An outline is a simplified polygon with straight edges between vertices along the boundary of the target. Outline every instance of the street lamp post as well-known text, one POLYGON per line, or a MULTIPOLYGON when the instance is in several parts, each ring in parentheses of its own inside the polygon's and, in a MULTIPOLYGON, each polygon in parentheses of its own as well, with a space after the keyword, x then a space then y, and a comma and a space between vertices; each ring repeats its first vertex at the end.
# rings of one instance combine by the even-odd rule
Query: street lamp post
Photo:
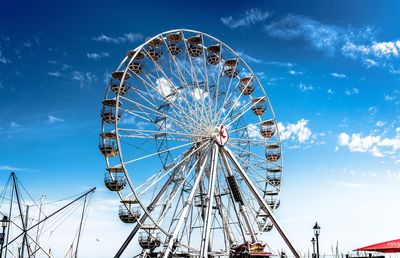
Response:
POLYGON ((316 241, 314 237, 311 239, 311 240, 313 247, 313 249, 312 258, 316 258, 315 247, 315 241, 316 241))
POLYGON ((1 245, 0 254, 0 258, 2 258, 3 251, 3 247, 5 238, 5 230, 7 226, 9 221, 7 216, 4 215, 2 220, 1 221, 2 229, 2 233, 0 233, 0 247, 1 245))
POLYGON ((315 237, 316 239, 316 245, 317 253, 316 258, 319 258, 319 239, 320 231, 320 227, 317 222, 316 222, 313 228, 315 237))

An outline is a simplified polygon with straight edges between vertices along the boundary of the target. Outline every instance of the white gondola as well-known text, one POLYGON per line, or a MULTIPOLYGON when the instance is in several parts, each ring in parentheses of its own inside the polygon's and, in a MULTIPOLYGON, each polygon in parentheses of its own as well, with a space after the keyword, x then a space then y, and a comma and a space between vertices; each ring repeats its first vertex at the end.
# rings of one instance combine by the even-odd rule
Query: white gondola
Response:
POLYGON ((211 65, 217 65, 220 61, 220 45, 218 44, 216 45, 214 45, 207 47, 207 63, 211 65))
POLYGON ((134 73, 138 73, 142 71, 144 67, 144 62, 143 60, 145 56, 143 52, 140 52, 136 53, 136 51, 132 50, 127 52, 127 56, 130 58, 134 57, 134 58, 130 64, 128 66, 129 70, 130 70, 134 73))
POLYGON ((160 234, 158 233, 140 232, 139 233, 138 241, 140 246, 144 249, 148 250, 152 250, 160 246, 161 243, 160 238, 160 234))
POLYGON ((110 85, 110 87, 113 92, 122 96, 126 94, 130 88, 130 87, 125 80, 127 80, 130 78, 130 74, 128 73, 125 74, 125 77, 123 71, 116 71, 112 73, 111 87, 110 85), (122 84, 121 85, 121 80, 124 78, 124 80, 122 84))
POLYGON ((110 190, 111 191, 120 191, 125 188, 126 183, 126 179, 124 173, 118 172, 114 173, 105 173, 104 181, 106 188, 110 190))
POLYGON ((102 133, 100 136, 99 149, 103 156, 108 157, 113 157, 117 155, 118 153, 118 151, 116 139, 116 134, 114 133, 102 133))
POLYGON ((279 144, 270 144, 266 146, 266 156, 267 160, 271 162, 275 162, 279 159, 281 155, 280 146, 279 144))
POLYGON ((225 61, 224 66, 224 73, 225 73, 227 77, 232 78, 237 77, 239 73, 238 66, 238 60, 236 59, 229 59, 225 61))
POLYGON ((252 111, 255 115, 260 116, 264 114, 266 110, 266 106, 264 105, 265 101, 264 97, 258 97, 260 98, 256 98, 252 99, 253 104, 252 111))
POLYGON ((137 206, 137 201, 133 200, 122 200, 119 209, 119 217, 122 222, 127 223, 133 223, 137 222, 141 215, 141 210, 139 206, 137 206))
POLYGON ((275 134, 276 130, 275 121, 272 119, 264 121, 261 124, 260 134, 265 138, 270 138, 275 134))
POLYGON ((253 93, 255 88, 254 87, 253 81, 251 77, 244 77, 240 79, 240 83, 239 88, 242 94, 247 96, 252 94, 253 93))

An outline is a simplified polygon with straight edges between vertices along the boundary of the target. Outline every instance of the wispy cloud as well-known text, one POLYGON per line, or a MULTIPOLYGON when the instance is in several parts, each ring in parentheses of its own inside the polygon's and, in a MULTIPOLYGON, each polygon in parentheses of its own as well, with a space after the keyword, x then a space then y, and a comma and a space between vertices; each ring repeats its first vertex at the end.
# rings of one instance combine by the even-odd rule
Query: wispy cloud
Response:
POLYGON ((102 58, 106 58, 110 56, 109 55, 107 52, 104 52, 100 53, 86 53, 87 58, 90 59, 97 60, 95 61, 102 59, 102 58))
POLYGON ((360 89, 353 87, 355 88, 347 89, 345 90, 345 94, 348 96, 354 95, 358 95, 360 91, 358 90, 360 89))
POLYGON ((57 117, 50 115, 49 114, 47 121, 46 119, 46 123, 51 124, 57 123, 59 122, 63 122, 66 121, 62 118, 57 117))
POLYGON ((10 60, 5 57, 2 52, 1 47, 0 48, 0 63, 6 64, 11 62, 10 61, 10 60))
POLYGON ((11 121, 10 124, 10 128, 15 129, 15 128, 19 128, 20 126, 20 125, 13 121, 11 121))
POLYGON ((342 73, 338 73, 334 72, 335 73, 331 73, 330 75, 335 78, 341 78, 339 79, 347 78, 347 76, 346 75, 342 73))
POLYGON ((55 72, 50 72, 46 73, 50 76, 57 77, 61 77, 64 75, 58 71, 53 71, 55 72))
POLYGON ((314 90, 314 86, 310 84, 306 84, 300 83, 299 85, 299 89, 303 92, 310 91, 314 90))
POLYGON ((240 17, 236 18, 235 18, 231 16, 225 17, 221 17, 221 19, 222 23, 232 29, 234 29, 240 27, 247 27, 264 21, 270 16, 269 12, 265 11, 262 11, 257 8, 255 8, 245 11, 245 13, 240 15, 240 17))
POLYGON ((253 57, 241 51, 239 51, 238 54, 247 62, 257 64, 261 64, 265 63, 265 61, 261 59, 253 57))
POLYGON ((23 171, 30 170, 26 168, 22 168, 6 165, 2 165, 4 166, 0 166, 0 171, 23 171))
POLYGON ((133 42, 138 41, 143 39, 144 37, 142 34, 138 33, 127 33, 122 36, 115 37, 111 37, 104 34, 102 34, 99 36, 93 37, 92 40, 100 42, 112 43, 117 44, 129 42, 133 42))
POLYGON ((78 81, 80 85, 81 88, 85 88, 83 87, 88 86, 93 82, 97 80, 97 77, 93 74, 89 72, 79 71, 73 71, 71 77, 72 80, 74 81, 78 81))
POLYGON ((314 47, 314 48, 332 53, 343 39, 343 35, 346 35, 346 29, 338 26, 325 24, 307 17, 299 15, 290 14, 281 19, 273 22, 272 22, 264 27, 267 33, 272 36, 288 40, 289 39, 302 38, 314 47))

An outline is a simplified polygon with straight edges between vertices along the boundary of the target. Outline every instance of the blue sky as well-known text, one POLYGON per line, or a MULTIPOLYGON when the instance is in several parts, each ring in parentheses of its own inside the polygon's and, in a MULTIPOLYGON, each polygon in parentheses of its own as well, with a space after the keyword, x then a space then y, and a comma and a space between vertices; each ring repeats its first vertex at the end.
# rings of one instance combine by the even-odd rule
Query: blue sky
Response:
MULTIPOLYGON (((400 31, 397 25, 400 6, 398 1, 328 1, 240 1, 233 3, 198 1, 191 7, 187 1, 134 3, 126 1, 111 4, 104 1, 73 2, 42 2, 4 1, 0 5, 0 130, 0 146, 3 151, 0 160, 0 184, 7 178, 9 170, 15 170, 36 196, 45 191, 54 198, 79 192, 90 186, 103 187, 104 161, 97 149, 101 103, 105 93, 107 77, 116 67, 127 51, 142 43, 146 38, 170 29, 187 28, 202 31, 219 38, 240 53, 258 75, 267 91, 281 125, 286 167, 282 195, 282 204, 278 214, 295 244, 302 250, 309 249, 313 223, 318 220, 322 227, 322 249, 328 253, 337 240, 344 252, 373 242, 398 237, 400 208, 389 205, 398 201, 400 177, 400 109, 400 31)), ((100 190, 96 197, 99 202, 115 199, 116 213, 117 203, 116 196, 100 190)), ((282 243, 271 238, 277 250, 282 243)), ((120 223, 114 217, 112 223, 120 223)))

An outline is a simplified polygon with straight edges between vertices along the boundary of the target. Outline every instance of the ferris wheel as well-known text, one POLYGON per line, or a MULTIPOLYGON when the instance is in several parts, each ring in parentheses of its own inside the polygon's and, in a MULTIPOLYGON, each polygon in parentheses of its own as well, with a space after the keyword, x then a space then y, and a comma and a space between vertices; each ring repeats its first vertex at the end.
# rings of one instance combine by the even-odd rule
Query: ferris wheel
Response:
POLYGON ((99 144, 99 148, 106 161, 105 185, 108 189, 117 193, 120 199, 119 218, 125 223, 134 225, 132 231, 115 257, 120 257, 128 245, 132 245, 128 252, 135 257, 182 257, 239 256, 240 250, 248 252, 259 252, 258 256, 268 256, 267 245, 261 241, 261 233, 273 230, 274 226, 284 239, 293 253, 298 255, 278 223, 273 213, 280 205, 279 197, 283 172, 282 153, 276 119, 269 99, 258 78, 238 53, 221 41, 202 32, 181 29, 164 32, 149 39, 141 45, 128 52, 112 76, 104 99, 101 113, 102 127, 99 144))

